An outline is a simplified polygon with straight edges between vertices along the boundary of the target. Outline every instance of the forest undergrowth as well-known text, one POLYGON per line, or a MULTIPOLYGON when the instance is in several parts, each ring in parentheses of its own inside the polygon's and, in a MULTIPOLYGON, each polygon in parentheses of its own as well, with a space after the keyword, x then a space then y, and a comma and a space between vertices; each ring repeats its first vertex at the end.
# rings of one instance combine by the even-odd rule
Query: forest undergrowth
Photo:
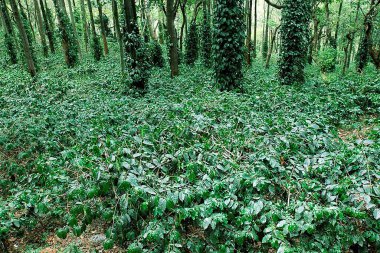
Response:
MULTIPOLYGON (((380 250, 380 120, 380 74, 370 67, 361 75, 349 72, 344 79, 336 72, 322 78, 316 66, 307 68, 307 81, 304 85, 284 86, 277 81, 275 66, 266 71, 258 59, 245 73, 243 93, 219 92, 213 82, 212 71, 205 71, 204 66, 181 67, 182 76, 171 79, 167 70, 153 70, 146 92, 142 94, 126 87, 120 80, 119 66, 112 57, 95 64, 90 59, 71 69, 63 68, 59 57, 51 57, 41 64, 45 68, 33 82, 29 75, 15 67, 0 68, 0 240, 11 249, 9 238, 20 240, 32 229, 48 219, 51 224, 45 230, 64 240, 70 233, 80 237, 94 221, 101 221, 107 239, 103 243, 104 250, 117 247, 128 252, 272 252, 345 252, 361 248, 373 252, 380 250)), ((28 246, 30 252, 47 244, 41 235, 40 241, 28 246)))

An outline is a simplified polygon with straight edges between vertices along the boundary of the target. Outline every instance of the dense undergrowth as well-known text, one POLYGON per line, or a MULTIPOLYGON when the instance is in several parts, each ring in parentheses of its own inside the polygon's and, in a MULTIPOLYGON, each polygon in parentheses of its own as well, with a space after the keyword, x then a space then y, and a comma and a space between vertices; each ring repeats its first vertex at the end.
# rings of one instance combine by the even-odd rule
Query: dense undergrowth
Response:
POLYGON ((380 75, 370 68, 362 75, 350 74, 343 78, 335 73, 322 79, 316 67, 310 67, 307 72, 307 83, 302 86, 281 86, 276 79, 275 69, 264 70, 260 61, 245 74, 244 93, 220 92, 214 86, 212 73, 198 64, 191 68, 182 67, 182 75, 174 79, 169 78, 169 71, 153 70, 147 92, 143 95, 128 89, 119 81, 118 66, 111 57, 96 64, 90 61, 72 69, 63 69, 58 58, 53 57, 41 65, 46 67, 34 82, 18 68, 5 67, 0 70, 0 237, 5 241, 10 235, 18 237, 44 219, 56 220, 61 227, 54 230, 60 238, 65 238, 68 231, 79 236, 94 219, 101 219, 107 224, 105 249, 117 244, 131 252, 268 252, 271 248, 281 252, 343 252, 351 247, 363 246, 373 251, 379 250, 380 236, 380 140, 378 115, 380 108, 380 75), (370 126, 365 138, 341 140, 338 135, 338 128, 349 130, 356 126, 356 122, 370 126))

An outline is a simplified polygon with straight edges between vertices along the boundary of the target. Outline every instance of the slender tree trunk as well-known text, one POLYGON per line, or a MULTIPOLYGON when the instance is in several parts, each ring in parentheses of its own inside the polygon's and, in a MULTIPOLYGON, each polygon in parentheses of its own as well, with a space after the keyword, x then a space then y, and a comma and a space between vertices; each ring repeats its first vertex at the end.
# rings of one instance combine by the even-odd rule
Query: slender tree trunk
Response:
POLYGON ((180 50, 182 53, 183 49, 184 33, 188 34, 187 33, 187 23, 186 6, 187 0, 182 0, 184 1, 180 3, 180 6, 182 15, 182 19, 183 21, 181 26, 180 35, 180 50))
POLYGON ((88 33, 88 29, 86 13, 84 0, 80 0, 81 13, 82 19, 83 33, 83 37, 85 45, 85 49, 87 53, 88 51, 88 46, 89 42, 88 33))
MULTIPOLYGON (((351 61, 351 57, 353 50, 353 46, 355 38, 356 33, 355 29, 352 34, 351 39, 349 43, 348 54, 346 70, 347 69, 350 67, 351 61)), ((360 5, 361 1, 360 0, 357 2, 357 6, 355 18, 355 24, 357 24, 359 15, 360 5)))
POLYGON ((266 57, 268 52, 269 36, 269 27, 270 9, 270 5, 267 5, 266 16, 265 30, 263 44, 263 49, 262 51, 264 60, 266 57))
POLYGON ((332 36, 332 32, 330 16, 329 0, 325 0, 325 16, 327 24, 326 27, 326 36, 327 42, 326 44, 334 48, 338 47, 337 46, 335 42, 333 37, 332 36))
POLYGON ((31 43, 28 39, 26 32, 26 28, 25 28, 21 19, 20 13, 16 4, 15 0, 10 0, 10 2, 14 18, 15 18, 16 24, 18 28, 22 43, 24 54, 30 75, 33 77, 36 76, 37 72, 35 63, 33 58, 33 54, 32 50, 31 43))
POLYGON ((104 50, 105 55, 108 55, 109 51, 108 46, 106 35, 105 28, 105 26, 103 18, 103 13, 102 6, 100 2, 100 0, 96 0, 97 2, 98 9, 100 22, 101 28, 101 33, 103 42, 104 50))
POLYGON ((40 36, 43 49, 43 53, 46 58, 48 55, 48 48, 46 40, 45 31, 45 27, 44 27, 41 13, 41 9, 40 8, 37 0, 34 0, 34 4, 37 16, 37 20, 38 28, 40 36))
POLYGON ((172 78, 179 75, 179 64, 178 45, 178 41, 176 33, 175 25, 174 20, 175 22, 176 10, 175 1, 173 0, 167 0, 166 10, 167 28, 168 33, 169 37, 169 56, 170 60, 171 76, 172 78))
POLYGON ((247 2, 247 33, 246 44, 247 48, 246 59, 247 65, 250 66, 251 64, 251 47, 252 43, 251 39, 252 35, 252 8, 253 0, 246 0, 247 2))
POLYGON ((121 71, 124 76, 125 70, 125 65, 124 52, 123 39, 121 33, 120 27, 119 20, 118 8, 116 0, 112 0, 112 10, 115 22, 115 26, 116 34, 119 44, 120 57, 121 71))
POLYGON ((271 56, 272 56, 273 49, 275 40, 276 40, 276 36, 279 28, 280 28, 280 25, 276 27, 272 35, 271 44, 267 55, 265 67, 268 68, 269 68, 271 56))
POLYGON ((47 39, 48 37, 49 46, 51 53, 55 53, 54 38, 52 30, 50 26, 48 17, 47 10, 44 5, 43 0, 39 0, 42 14, 44 26, 44 29, 46 33, 47 39))
POLYGON ((72 0, 68 0, 69 8, 70 19, 72 24, 74 35, 78 48, 78 52, 80 57, 81 57, 81 49, 80 45, 79 38, 76 27, 76 22, 74 16, 74 14, 71 1, 72 0))
POLYGON ((255 4, 254 11, 254 30, 253 47, 253 57, 256 58, 257 54, 257 20, 258 22, 257 17, 257 0, 253 0, 255 1, 254 4, 255 4))
POLYGON ((29 7, 28 0, 25 1, 26 7, 26 13, 27 11, 26 16, 24 10, 22 8, 24 7, 21 5, 21 1, 19 1, 19 3, 20 11, 21 15, 25 15, 25 16, 27 19, 30 26, 31 31, 34 39, 34 41, 36 41, 36 37, 34 29, 32 23, 31 12, 29 7))
POLYGON ((343 6, 343 0, 342 0, 339 6, 338 17, 337 23, 336 26, 335 31, 334 42, 336 46, 338 41, 338 36, 340 24, 340 20, 343 6))
POLYGON ((146 18, 147 24, 151 38, 155 39, 155 40, 157 39, 156 35, 154 31, 151 15, 151 11, 150 2, 149 0, 144 0, 142 1, 146 1, 146 7, 147 9, 146 14, 146 18))
POLYGON ((5 32, 5 42, 8 54, 10 58, 10 60, 12 64, 16 64, 17 62, 17 50, 15 42, 13 27, 5 0, 0 0, 0 10, 2 22, 5 32))

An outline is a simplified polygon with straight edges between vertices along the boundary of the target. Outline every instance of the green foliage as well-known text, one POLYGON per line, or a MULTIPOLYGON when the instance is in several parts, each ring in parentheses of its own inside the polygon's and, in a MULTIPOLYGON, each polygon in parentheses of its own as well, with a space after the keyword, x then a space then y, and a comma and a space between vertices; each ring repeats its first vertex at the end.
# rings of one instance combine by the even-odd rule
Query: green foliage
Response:
POLYGON ((165 61, 163 55, 162 49, 160 45, 156 40, 152 40, 150 43, 150 55, 151 63, 153 66, 161 68, 164 67, 165 63, 165 61))
POLYGON ((210 15, 207 10, 207 6, 206 9, 204 6, 203 11, 203 15, 204 15, 202 27, 201 47, 201 52, 203 61, 206 67, 211 67, 212 63, 212 36, 210 20, 210 15))
POLYGON ((219 85, 221 90, 232 90, 241 88, 241 87, 243 56, 244 32, 243 12, 241 0, 217 0, 215 6, 213 51, 215 60, 215 66, 214 66, 217 84, 219 85))
POLYGON ((269 252, 273 251, 314 252, 344 252, 354 244, 375 246, 379 244, 379 201, 380 121, 375 117, 357 123, 368 114, 378 113, 380 109, 379 74, 371 69, 364 76, 348 75, 344 81, 333 73, 325 83, 318 77, 319 69, 308 69, 308 81, 301 87, 284 87, 274 79, 275 69, 264 70, 257 65, 247 72, 244 90, 248 94, 219 93, 214 86, 211 73, 200 66, 191 67, 183 66, 183 75, 173 80, 158 69, 152 71, 147 95, 135 97, 120 83, 118 62, 111 49, 111 56, 98 63, 89 62, 70 69, 63 68, 58 57, 47 60, 48 72, 41 72, 33 85, 27 73, 10 67, 0 70, 0 123, 0 238, 17 237, 25 230, 30 230, 41 221, 50 220, 63 224, 55 230, 57 237, 64 238, 70 234, 81 235, 90 232, 85 228, 96 221, 106 225, 105 249, 117 244, 128 252, 269 252), (348 138, 343 142, 338 135, 338 125, 359 130, 360 124, 369 128, 362 138, 348 138))
POLYGON ((337 50, 332 47, 329 47, 325 48, 321 51, 319 51, 318 60, 318 64, 320 67, 322 72, 329 73, 334 71, 336 66, 337 54, 337 50))
POLYGON ((189 31, 187 36, 186 39, 186 51, 185 58, 186 64, 190 65, 194 64, 197 59, 198 55, 198 37, 197 26, 195 22, 192 22, 190 25, 189 31))
POLYGON ((281 42, 279 66, 279 76, 282 84, 287 84, 302 83, 305 81, 304 70, 306 63, 309 39, 309 24, 311 13, 311 5, 310 1, 300 0, 285 0, 283 4, 284 6, 282 13, 281 38, 281 42))

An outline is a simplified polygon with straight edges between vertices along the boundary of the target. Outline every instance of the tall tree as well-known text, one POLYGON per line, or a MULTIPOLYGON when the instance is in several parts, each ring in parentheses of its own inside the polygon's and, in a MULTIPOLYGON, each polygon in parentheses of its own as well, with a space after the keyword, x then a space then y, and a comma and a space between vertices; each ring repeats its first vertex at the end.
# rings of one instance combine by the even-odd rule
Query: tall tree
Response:
POLYGON ((246 59, 247 65, 251 66, 251 48, 252 44, 251 40, 252 34, 252 10, 253 0, 246 0, 247 12, 247 30, 246 45, 247 49, 246 54, 246 59))
POLYGON ((36 76, 37 72, 36 63, 35 64, 31 41, 29 41, 26 31, 26 29, 22 20, 17 4, 14 0, 10 0, 10 3, 15 21, 18 28, 22 43, 23 50, 24 52, 24 56, 27 64, 28 70, 30 74, 32 77, 36 76))
POLYGON ((309 1, 301 0, 285 0, 283 3, 281 31, 281 52, 279 64, 279 74, 281 83, 286 84, 303 83, 305 79, 304 74, 304 69, 305 68, 308 45, 309 24, 311 13, 311 4, 309 1))
POLYGON ((203 17, 202 34, 202 38, 201 43, 202 41, 202 51, 203 61, 206 67, 211 67, 212 59, 212 38, 210 17, 210 13, 209 6, 210 0, 204 0, 203 3, 203 17))
POLYGON ((76 27, 76 23, 74 15, 74 13, 71 0, 68 0, 69 10, 70 18, 73 29, 73 30, 75 41, 77 44, 77 48, 79 56, 81 56, 81 50, 79 40, 79 38, 76 27))
POLYGON ((82 19, 83 33, 83 39, 85 44, 85 48, 86 52, 88 51, 89 39, 88 33, 89 34, 88 30, 87 17, 86 13, 84 0, 80 0, 81 15, 82 19))
POLYGON ((93 12, 91 0, 87 0, 88 10, 89 8, 90 22, 92 38, 92 45, 93 55, 96 61, 98 61, 101 59, 102 55, 102 50, 99 39, 96 32, 95 24, 93 12))
POLYGON ((129 56, 127 60, 128 60, 128 64, 131 69, 130 75, 132 79, 132 87, 140 89, 144 89, 147 81, 148 76, 147 69, 149 68, 147 56, 143 47, 143 42, 139 33, 137 17, 135 0, 124 0, 125 29, 126 47, 126 51, 129 56))
POLYGON ((270 5, 268 4, 266 9, 266 13, 265 18, 266 19, 265 24, 265 28, 263 40, 262 53, 264 59, 266 59, 267 53, 268 53, 269 41, 269 29, 270 11, 270 5))
POLYGON ((42 15, 44 22, 44 26, 47 38, 48 38, 49 46, 51 53, 55 53, 54 36, 53 28, 51 26, 49 20, 48 7, 46 6, 45 8, 43 0, 39 0, 41 9, 42 15))
POLYGON ((242 71, 244 36, 244 26, 242 0, 217 0, 216 2, 214 18, 214 45, 213 47, 215 55, 215 74, 217 83, 222 91, 227 90, 241 89, 240 82, 243 76, 242 71))
POLYGON ((43 49, 43 53, 46 58, 48 55, 48 48, 46 40, 46 34, 45 29, 44 22, 42 18, 41 9, 37 0, 34 0, 34 5, 37 18, 38 29, 40 36, 43 49))
POLYGON ((9 57, 12 64, 16 64, 17 62, 17 49, 15 43, 14 33, 13 28, 8 10, 5 0, 0 0, 1 16, 2 19, 5 32, 5 36, 4 40, 9 57))
POLYGON ((116 0, 112 0, 112 10, 115 22, 115 26, 116 34, 118 40, 119 46, 120 59, 121 67, 121 71, 123 75, 125 71, 124 46, 123 45, 123 39, 121 33, 119 19, 118 6, 116 0))
POLYGON ((59 1, 60 0, 53 0, 57 16, 61 39, 62 41, 62 46, 64 53, 65 61, 68 67, 73 67, 77 64, 78 60, 78 52, 77 43, 74 36, 73 29, 65 10, 63 8, 59 1))
POLYGON ((255 5, 254 10, 254 31, 253 46, 253 50, 252 48, 253 53, 253 57, 256 58, 257 54, 257 24, 258 20, 257 15, 257 0, 254 0, 254 7, 255 5))
POLYGON ((171 73, 171 77, 173 77, 179 75, 179 63, 178 44, 178 40, 175 25, 175 19, 179 4, 179 0, 167 0, 166 3, 166 17, 167 25, 166 23, 169 40, 169 54, 171 73))
POLYGON ((108 45, 106 36, 106 32, 104 20, 103 15, 102 2, 101 4, 100 0, 95 0, 97 1, 97 5, 98 9, 100 23, 102 39, 103 41, 103 46, 105 55, 108 55, 109 49, 108 50, 108 45))
POLYGON ((358 57, 359 55, 357 70, 359 73, 363 72, 364 68, 368 62, 370 49, 372 46, 372 39, 374 20, 378 12, 377 9, 380 4, 380 0, 370 0, 370 4, 368 12, 365 14, 364 19, 364 32, 359 46, 358 57))

